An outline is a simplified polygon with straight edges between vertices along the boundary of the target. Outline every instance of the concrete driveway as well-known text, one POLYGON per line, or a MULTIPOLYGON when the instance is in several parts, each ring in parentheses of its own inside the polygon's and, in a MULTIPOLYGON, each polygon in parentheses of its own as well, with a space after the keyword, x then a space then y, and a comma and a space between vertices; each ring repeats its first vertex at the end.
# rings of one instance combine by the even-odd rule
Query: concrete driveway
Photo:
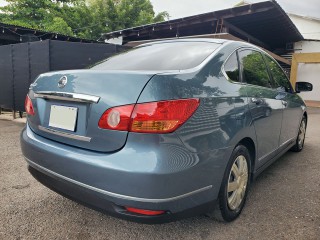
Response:
POLYGON ((68 200, 44 187, 31 177, 27 170, 27 165, 22 156, 19 144, 19 135, 24 124, 0 119, 0 239, 140 239, 278 239, 320 239, 320 110, 310 108, 309 119, 305 149, 300 153, 289 152, 265 171, 260 176, 252 186, 246 206, 240 218, 229 224, 219 223, 202 216, 162 225, 149 225, 139 224, 117 219, 100 213, 68 200))

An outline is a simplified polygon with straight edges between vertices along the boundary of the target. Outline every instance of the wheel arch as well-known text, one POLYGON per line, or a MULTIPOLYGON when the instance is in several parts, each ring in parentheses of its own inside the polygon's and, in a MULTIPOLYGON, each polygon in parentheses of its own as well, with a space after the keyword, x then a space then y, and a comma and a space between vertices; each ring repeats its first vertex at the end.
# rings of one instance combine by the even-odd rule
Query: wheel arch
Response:
POLYGON ((306 119, 306 126, 308 122, 308 115, 306 111, 303 113, 303 115, 306 119))
POLYGON ((250 161, 251 167, 250 172, 251 176, 252 176, 255 169, 256 155, 256 147, 254 141, 249 137, 245 137, 237 144, 240 145, 244 145, 249 151, 250 157, 250 161))

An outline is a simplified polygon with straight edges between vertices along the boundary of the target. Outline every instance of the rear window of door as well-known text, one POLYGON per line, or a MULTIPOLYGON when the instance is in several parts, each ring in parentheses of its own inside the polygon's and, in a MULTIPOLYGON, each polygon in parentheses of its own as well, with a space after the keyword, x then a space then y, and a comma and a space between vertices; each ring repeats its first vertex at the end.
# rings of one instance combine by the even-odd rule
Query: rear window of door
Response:
POLYGON ((239 59, 241 64, 242 70, 242 74, 243 82, 254 85, 270 88, 272 87, 270 83, 269 75, 263 58, 260 52, 247 49, 249 50, 243 50, 239 52, 239 59))
POLYGON ((239 66, 238 61, 237 54, 235 51, 228 59, 225 63, 224 66, 224 70, 226 74, 230 80, 236 82, 240 82, 239 73, 239 66))
POLYGON ((273 79, 273 86, 279 90, 287 92, 292 92, 292 89, 291 84, 288 79, 286 75, 282 69, 275 60, 266 55, 264 55, 266 60, 267 65, 269 69, 273 79))

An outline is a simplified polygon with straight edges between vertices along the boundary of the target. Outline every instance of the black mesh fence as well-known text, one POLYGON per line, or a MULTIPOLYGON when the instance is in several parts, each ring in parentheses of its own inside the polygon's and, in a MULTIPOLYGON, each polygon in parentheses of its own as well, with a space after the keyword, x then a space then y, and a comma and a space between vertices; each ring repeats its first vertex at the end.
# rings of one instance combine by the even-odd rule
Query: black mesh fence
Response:
POLYGON ((43 41, 17 44, 0 46, 0 107, 3 108, 18 111, 24 111, 24 102, 29 86, 39 74, 50 71, 74 69, 83 69, 116 53, 124 50, 126 47, 109 44, 69 42, 47 40, 43 41))
POLYGON ((14 93, 13 77, 12 54, 12 46, 10 45, 0 46, 0 107, 8 109, 13 109, 14 93))

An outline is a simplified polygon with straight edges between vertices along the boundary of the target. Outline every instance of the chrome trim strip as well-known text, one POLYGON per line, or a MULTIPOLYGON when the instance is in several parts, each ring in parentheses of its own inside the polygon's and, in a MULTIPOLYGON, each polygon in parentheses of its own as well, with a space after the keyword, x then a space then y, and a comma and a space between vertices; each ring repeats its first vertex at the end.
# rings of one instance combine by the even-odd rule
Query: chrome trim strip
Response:
POLYGON ((91 95, 75 93, 64 92, 46 91, 40 91, 34 93, 34 97, 39 98, 50 99, 59 100, 63 100, 77 102, 97 103, 99 102, 100 98, 101 97, 91 95))
POLYGON ((112 197, 121 198, 121 199, 137 201, 144 202, 158 203, 167 202, 171 201, 176 200, 190 196, 194 194, 208 190, 212 188, 212 185, 184 194, 177 196, 169 198, 155 199, 143 198, 128 196, 111 192, 91 186, 77 181, 64 176, 52 171, 37 164, 33 162, 29 159, 25 158, 28 163, 29 164, 44 171, 57 177, 77 185, 91 190, 112 197))
POLYGON ((42 126, 38 126, 38 129, 45 132, 50 133, 55 135, 64 137, 77 140, 89 142, 91 141, 91 138, 89 137, 82 136, 74 134, 62 132, 57 130, 46 128, 42 126))
POLYGON ((286 145, 291 142, 292 142, 297 138, 293 137, 295 138, 292 138, 288 140, 283 143, 276 149, 264 155, 258 159, 258 161, 262 161, 261 160, 275 152, 285 145, 286 145))
POLYGON ((279 148, 291 142, 294 142, 296 139, 296 137, 294 137, 282 143, 279 147, 279 148))

